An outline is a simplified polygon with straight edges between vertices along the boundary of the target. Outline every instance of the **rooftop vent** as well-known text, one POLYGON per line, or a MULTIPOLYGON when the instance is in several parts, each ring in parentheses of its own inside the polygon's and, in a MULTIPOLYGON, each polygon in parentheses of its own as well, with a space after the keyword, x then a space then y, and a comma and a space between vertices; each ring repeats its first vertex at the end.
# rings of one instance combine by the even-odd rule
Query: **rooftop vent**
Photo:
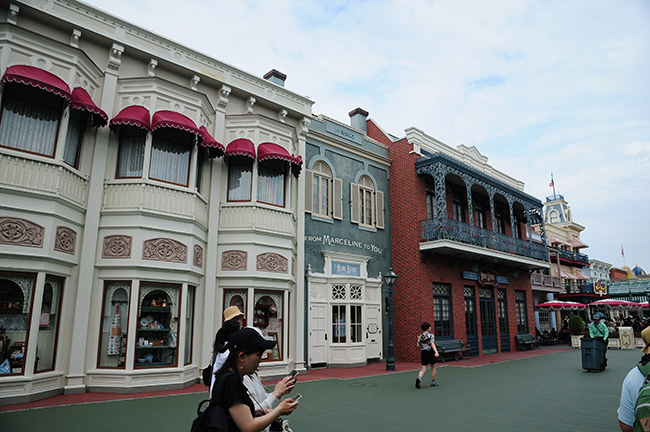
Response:
POLYGON ((272 70, 266 73, 263 77, 263 78, 280 86, 284 87, 284 84, 287 77, 287 75, 282 73, 281 72, 274 69, 272 69, 272 70))

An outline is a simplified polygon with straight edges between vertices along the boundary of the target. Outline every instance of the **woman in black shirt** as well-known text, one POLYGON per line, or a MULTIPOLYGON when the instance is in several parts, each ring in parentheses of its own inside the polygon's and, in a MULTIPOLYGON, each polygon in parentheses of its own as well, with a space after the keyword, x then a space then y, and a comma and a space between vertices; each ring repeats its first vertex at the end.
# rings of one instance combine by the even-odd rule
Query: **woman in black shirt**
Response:
POLYGON ((225 410, 230 432, 255 432, 263 430, 281 415, 287 415, 294 411, 300 402, 289 399, 282 400, 273 410, 255 418, 255 407, 242 381, 244 376, 254 373, 257 369, 263 353, 275 346, 276 342, 264 339, 258 332, 250 328, 244 328, 235 332, 228 340, 228 346, 230 353, 227 360, 217 373, 217 384, 213 387, 212 399, 218 403, 225 410))

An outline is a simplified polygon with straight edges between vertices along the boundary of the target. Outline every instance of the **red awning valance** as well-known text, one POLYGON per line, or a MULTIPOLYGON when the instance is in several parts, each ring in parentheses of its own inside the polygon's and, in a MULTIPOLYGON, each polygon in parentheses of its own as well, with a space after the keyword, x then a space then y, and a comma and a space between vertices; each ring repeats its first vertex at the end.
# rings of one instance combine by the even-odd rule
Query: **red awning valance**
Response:
POLYGON ((2 82, 14 82, 28 85, 50 92, 70 101, 71 97, 69 86, 61 79, 52 73, 36 67, 24 65, 15 65, 8 68, 2 78, 2 82))
POLYGON ((302 156, 295 157, 292 155, 285 149, 281 146, 277 144, 269 142, 266 142, 259 145, 257 151, 257 157, 259 162, 273 159, 286 161, 290 164, 294 176, 298 177, 302 169, 302 156))
POLYGON ((202 133, 203 139, 201 145, 208 148, 208 154, 210 158, 220 157, 225 154, 225 147, 211 136, 205 127, 206 126, 200 126, 200 132, 202 133))
POLYGON ((249 140, 244 138, 240 138, 232 141, 227 147, 225 152, 226 156, 243 156, 251 158, 256 158, 255 145, 249 140))
POLYGON ((129 125, 138 127, 150 131, 150 114, 147 108, 137 105, 131 105, 121 110, 110 122, 111 127, 118 125, 129 125))
POLYGON ((302 158, 299 154, 298 156, 294 158, 294 162, 292 162, 292 171, 295 177, 298 178, 302 170, 303 160, 302 158))
POLYGON ((169 127, 178 129, 192 133, 201 139, 203 138, 202 133, 191 119, 184 115, 173 111, 162 110, 156 112, 153 116, 151 126, 151 130, 154 131, 163 127, 169 127))
POLYGON ((87 91, 77 86, 72 92, 71 99, 71 108, 90 112, 92 117, 92 124, 95 126, 106 126, 109 120, 108 115, 95 104, 87 91))
POLYGON ((283 160, 290 163, 293 163, 295 159, 288 151, 281 146, 277 144, 269 142, 266 142, 259 145, 257 151, 257 157, 259 162, 274 159, 279 160, 283 160))

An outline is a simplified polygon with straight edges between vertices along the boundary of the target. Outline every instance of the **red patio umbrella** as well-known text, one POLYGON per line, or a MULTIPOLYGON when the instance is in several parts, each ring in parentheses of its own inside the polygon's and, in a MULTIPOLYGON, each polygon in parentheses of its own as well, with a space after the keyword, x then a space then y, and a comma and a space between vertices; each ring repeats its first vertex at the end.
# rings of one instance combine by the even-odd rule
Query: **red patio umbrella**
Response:
POLYGON ((602 299, 588 304, 588 306, 602 306, 607 307, 613 309, 637 309, 642 307, 643 304, 624 300, 610 299, 602 299))
POLYGON ((587 305, 580 303, 569 301, 552 300, 536 305, 536 308, 542 310, 576 310, 585 309, 587 305))

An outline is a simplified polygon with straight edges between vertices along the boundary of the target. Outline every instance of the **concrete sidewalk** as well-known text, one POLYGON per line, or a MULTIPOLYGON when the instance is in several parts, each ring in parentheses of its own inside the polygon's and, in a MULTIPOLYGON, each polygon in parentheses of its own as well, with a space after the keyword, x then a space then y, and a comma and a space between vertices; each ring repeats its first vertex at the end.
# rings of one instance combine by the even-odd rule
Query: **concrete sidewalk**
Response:
MULTIPOLYGON (((436 430, 539 431, 618 431, 616 414, 622 379, 641 357, 641 351, 608 351, 609 367, 602 373, 587 372, 581 369, 581 351, 554 347, 523 353, 505 353, 443 364, 438 373, 439 388, 428 388, 429 377, 425 375, 422 389, 415 389, 414 382, 419 365, 398 363, 396 372, 386 373, 384 363, 356 369, 357 374, 351 375, 349 369, 333 369, 313 370, 301 377, 296 390, 303 395, 299 409, 288 418, 295 432, 340 430, 371 431, 397 430, 404 431, 436 430)), ((196 392, 152 395, 133 399, 55 406, 0 413, 0 430, 97 431, 188 431, 198 403, 208 395, 204 387, 199 385, 196 392)))

